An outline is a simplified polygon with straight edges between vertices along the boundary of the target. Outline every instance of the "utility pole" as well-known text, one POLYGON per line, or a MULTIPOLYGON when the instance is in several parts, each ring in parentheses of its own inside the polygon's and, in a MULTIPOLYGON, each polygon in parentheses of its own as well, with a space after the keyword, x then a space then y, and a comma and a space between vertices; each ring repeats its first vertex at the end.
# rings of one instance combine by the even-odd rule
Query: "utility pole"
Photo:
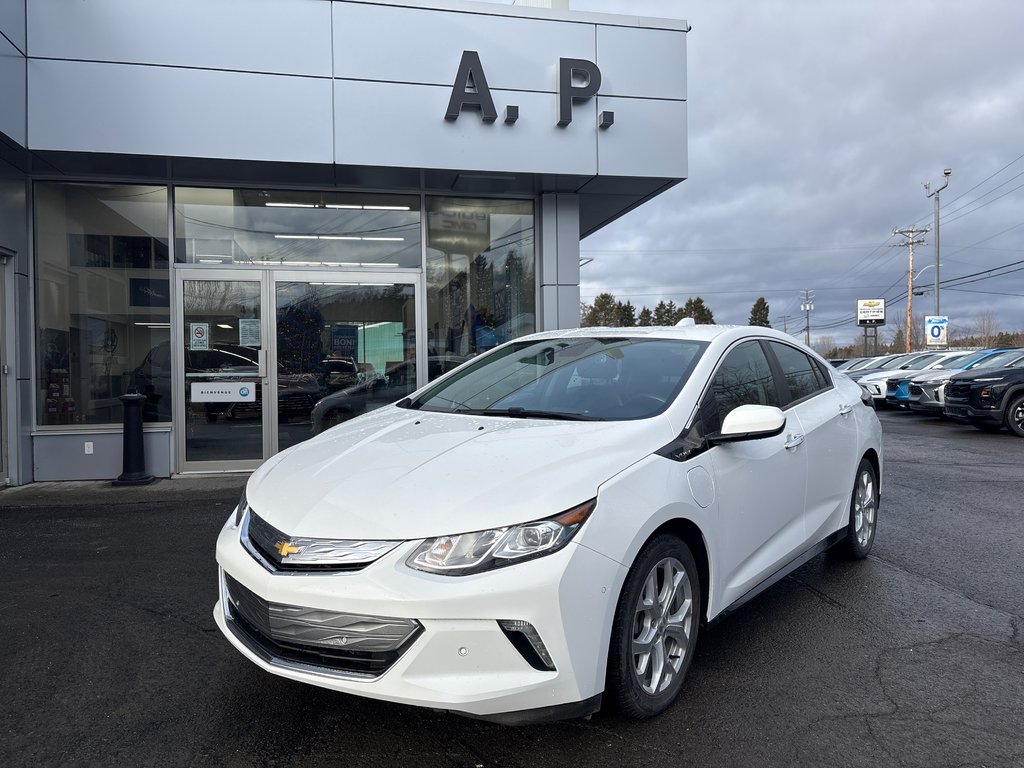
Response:
POLYGON ((923 244, 924 239, 917 239, 917 235, 922 235, 929 232, 931 228, 918 229, 914 227, 902 229, 894 229, 893 234, 908 238, 902 242, 894 244, 890 247, 907 247, 909 252, 908 282, 907 297, 907 310, 905 332, 906 352, 911 352, 911 337, 913 282, 914 278, 913 265, 914 245, 923 244))
POLYGON ((788 320, 790 316, 788 315, 782 315, 781 317, 784 327, 784 333, 788 333, 788 320))
POLYGON ((926 197, 935 197, 934 214, 934 234, 935 270, 934 313, 937 317, 941 314, 940 309, 940 231, 939 227, 940 221, 940 194, 948 185, 953 169, 947 168, 943 170, 944 182, 942 186, 931 192, 930 183, 925 183, 926 197))
POLYGON ((810 347, 810 313, 814 308, 813 304, 814 292, 805 288, 803 293, 801 309, 805 314, 805 345, 810 347))

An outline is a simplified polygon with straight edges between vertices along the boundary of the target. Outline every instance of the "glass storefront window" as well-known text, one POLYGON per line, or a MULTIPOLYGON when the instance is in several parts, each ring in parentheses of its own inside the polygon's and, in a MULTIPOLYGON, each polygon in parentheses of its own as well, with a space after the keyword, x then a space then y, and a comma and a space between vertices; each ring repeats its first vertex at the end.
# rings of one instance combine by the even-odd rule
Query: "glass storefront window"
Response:
POLYGON ((120 423, 123 419, 120 397, 133 384, 149 397, 144 413, 146 421, 171 421, 170 393, 145 388, 146 369, 156 367, 161 350, 169 348, 170 329, 167 212, 167 189, 159 186, 36 183, 35 192, 36 313, 37 329, 37 411, 39 426, 120 423))
POLYGON ((421 268, 420 197, 383 194, 176 187, 174 192, 175 234, 175 257, 177 262, 229 266, 320 266, 358 269, 421 268))
POLYGON ((462 360, 511 339, 536 331, 536 291, 534 213, 532 201, 486 200, 459 198, 427 198, 427 285, 428 357, 433 360, 462 360))
POLYGON ((415 292, 412 285, 366 285, 314 282, 277 282, 276 287, 277 381, 279 450, 283 450, 348 419, 399 400, 416 389, 415 338, 415 292))

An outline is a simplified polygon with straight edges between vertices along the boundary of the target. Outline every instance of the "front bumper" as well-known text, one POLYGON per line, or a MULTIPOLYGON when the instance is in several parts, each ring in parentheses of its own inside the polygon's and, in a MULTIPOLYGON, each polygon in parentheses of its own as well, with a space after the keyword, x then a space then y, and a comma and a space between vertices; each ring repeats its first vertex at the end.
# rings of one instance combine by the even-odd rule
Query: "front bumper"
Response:
POLYGON ((271 573, 258 564, 239 543, 239 530, 228 521, 216 543, 222 595, 213 610, 217 625, 237 650, 262 669, 293 680, 370 698, 447 710, 511 723, 588 714, 598 708, 603 687, 611 622, 625 567, 574 542, 555 554, 477 575, 448 577, 411 570, 403 563, 420 542, 407 542, 360 571, 335 573, 271 573), (272 644, 253 643, 252 626, 242 627, 227 591, 229 578, 260 600, 312 614, 316 612, 413 620, 418 626, 398 652, 368 673, 340 670, 312 658, 275 654, 272 644), (535 668, 498 624, 501 619, 527 621, 535 628, 551 658, 555 670, 535 668))
POLYGON ((947 398, 943 410, 944 415, 956 420, 972 423, 979 423, 1002 424, 1003 412, 998 407, 980 408, 975 407, 968 401, 947 398))

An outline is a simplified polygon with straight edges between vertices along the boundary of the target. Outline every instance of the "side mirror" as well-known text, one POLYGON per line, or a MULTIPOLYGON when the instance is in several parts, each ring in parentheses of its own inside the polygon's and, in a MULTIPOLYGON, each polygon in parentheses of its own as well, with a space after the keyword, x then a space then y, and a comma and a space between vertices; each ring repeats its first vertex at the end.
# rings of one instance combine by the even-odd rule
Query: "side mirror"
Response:
POLYGON ((708 443, 712 445, 771 437, 781 433, 785 426, 786 418, 782 410, 777 407, 750 404, 739 406, 728 413, 724 420, 720 431, 707 436, 708 443))

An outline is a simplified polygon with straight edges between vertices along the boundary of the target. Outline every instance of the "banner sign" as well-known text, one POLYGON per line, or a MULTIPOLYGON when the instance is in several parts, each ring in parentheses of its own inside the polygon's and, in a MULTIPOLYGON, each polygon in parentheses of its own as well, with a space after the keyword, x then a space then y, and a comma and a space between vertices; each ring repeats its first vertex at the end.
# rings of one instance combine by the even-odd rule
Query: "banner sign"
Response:
POLYGON ((925 330, 926 344, 929 346, 947 346, 948 342, 947 332, 948 328, 948 316, 925 316, 925 330))

